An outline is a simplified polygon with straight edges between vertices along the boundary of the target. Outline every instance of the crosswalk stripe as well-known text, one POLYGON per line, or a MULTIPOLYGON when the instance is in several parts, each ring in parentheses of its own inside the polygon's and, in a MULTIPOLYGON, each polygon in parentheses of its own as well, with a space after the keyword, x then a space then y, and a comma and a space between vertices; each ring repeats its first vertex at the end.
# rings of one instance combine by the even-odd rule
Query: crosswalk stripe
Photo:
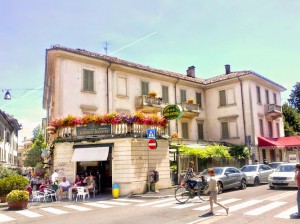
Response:
POLYGON ((0 223, 3 222, 11 221, 15 220, 15 219, 3 214, 0 214, 0 223))
MULTIPOLYGON (((251 206, 259 203, 263 201, 260 200, 252 200, 239 204, 235 205, 231 207, 229 207, 229 212, 233 212, 244 208, 249 207, 251 206)), ((220 212, 225 209, 221 209, 223 210, 219 210, 218 212, 220 212)))
POLYGON ((109 208, 113 207, 113 206, 102 204, 95 202, 91 202, 89 203, 85 203, 83 204, 96 207, 103 208, 109 208))
POLYGON ((133 199, 120 198, 118 199, 114 199, 112 200, 117 201, 132 202, 136 202, 140 203, 145 202, 145 200, 133 199))
POLYGON ((153 206, 156 207, 166 207, 170 205, 176 204, 180 203, 176 200, 175 200, 168 202, 157 205, 153 206))
POLYGON ((249 215, 253 215, 253 216, 255 215, 256 216, 264 213, 280 206, 284 204, 286 204, 286 202, 273 202, 269 204, 258 208, 248 212, 247 212, 243 214, 249 215))
POLYGON ((59 214, 57 215, 61 214, 65 214, 69 212, 58 209, 49 207, 47 208, 42 208, 40 209, 54 214, 59 214))
POLYGON ((146 206, 151 205, 158 204, 166 202, 173 200, 175 199, 172 198, 168 198, 170 199, 165 199, 157 201, 154 201, 147 203, 136 205, 137 206, 146 206))
POLYGON ((115 205, 124 205, 122 206, 126 205, 130 205, 130 203, 117 202, 111 201, 100 201, 96 203, 106 204, 115 205))
POLYGON ((199 203, 206 203, 204 202, 201 202, 197 203, 189 203, 178 205, 170 208, 178 209, 182 209, 195 206, 199 206, 199 203))
POLYGON ((40 217, 44 215, 42 215, 31 211, 25 210, 21 211, 16 211, 16 213, 17 213, 30 218, 40 217))
MULTIPOLYGON (((222 201, 219 202, 222 204, 229 204, 240 200, 242 199, 238 199, 232 198, 233 199, 229 199, 222 201)), ((202 210, 200 211, 208 210, 210 207, 210 205, 205 205, 207 206, 203 206, 196 208, 192 209, 194 210, 202 210)), ((219 206, 215 204, 213 206, 214 208, 219 206)))
POLYGON ((277 218, 290 219, 290 215, 296 212, 297 212, 297 206, 295 206, 275 216, 277 218))
POLYGON ((71 205, 68 205, 64 206, 64 207, 76 210, 81 211, 86 211, 93 210, 91 208, 81 207, 83 206, 71 205))

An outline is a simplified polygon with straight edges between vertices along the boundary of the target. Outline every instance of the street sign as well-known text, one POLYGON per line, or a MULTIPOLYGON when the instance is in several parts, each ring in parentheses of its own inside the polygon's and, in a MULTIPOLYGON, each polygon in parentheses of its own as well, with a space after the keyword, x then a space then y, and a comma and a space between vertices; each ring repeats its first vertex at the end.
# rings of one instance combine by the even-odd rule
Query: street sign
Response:
POLYGON ((170 105, 166 106, 163 110, 163 116, 168 120, 178 119, 182 116, 183 112, 182 107, 180 105, 176 105, 177 104, 173 105, 170 105))
POLYGON ((157 148, 157 141, 154 139, 149 139, 148 142, 148 148, 151 150, 153 150, 157 148))
POLYGON ((155 139, 156 137, 156 129, 148 129, 147 132, 147 138, 150 139, 155 139))

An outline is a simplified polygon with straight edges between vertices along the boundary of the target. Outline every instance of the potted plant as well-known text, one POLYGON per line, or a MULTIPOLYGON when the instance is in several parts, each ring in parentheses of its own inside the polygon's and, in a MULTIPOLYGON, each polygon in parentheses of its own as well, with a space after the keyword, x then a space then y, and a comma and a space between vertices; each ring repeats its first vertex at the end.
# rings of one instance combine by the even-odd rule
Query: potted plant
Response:
POLYGON ((151 97, 156 97, 157 93, 155 91, 151 91, 147 94, 151 97))
POLYGON ((8 205, 9 209, 12 210, 24 209, 28 207, 27 206, 29 198, 29 192, 26 190, 12 190, 6 197, 6 198, 8 205))
POLYGON ((190 100, 189 98, 187 102, 191 104, 195 103, 194 102, 194 99, 190 98, 190 100))

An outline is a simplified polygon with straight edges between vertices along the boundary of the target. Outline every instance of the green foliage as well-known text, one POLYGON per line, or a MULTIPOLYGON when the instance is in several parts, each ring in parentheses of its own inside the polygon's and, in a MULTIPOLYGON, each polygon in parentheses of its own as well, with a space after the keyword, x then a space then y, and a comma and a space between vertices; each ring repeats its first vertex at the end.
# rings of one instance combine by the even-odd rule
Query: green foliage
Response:
POLYGON ((177 170, 177 165, 174 165, 170 166, 171 173, 172 172, 176 172, 177 170))
POLYGON ((15 175, 17 174, 16 171, 3 167, 0 167, 0 179, 4 178, 8 176, 15 175))
POLYGON ((238 145, 236 146, 230 147, 229 152, 231 156, 238 159, 242 159, 249 158, 250 156, 250 152, 248 147, 243 145, 238 145))
POLYGON ((201 159, 212 158, 230 158, 230 155, 228 151, 229 149, 229 147, 220 145, 208 145, 203 148, 193 148, 183 145, 179 147, 179 149, 182 154, 189 155, 197 157, 201 159))
POLYGON ((300 135, 300 115, 295 108, 291 107, 287 103, 283 104, 282 109, 284 125, 285 136, 289 136, 300 135))
POLYGON ((0 179, 0 194, 1 196, 6 195, 13 190, 22 190, 26 189, 27 185, 28 185, 29 181, 26 177, 19 175, 11 175, 13 176, 8 176, 2 179, 0 179))
POLYGON ((299 114, 300 112, 300 82, 297 82, 294 87, 295 88, 291 91, 290 98, 289 97, 288 101, 292 107, 296 109, 299 114))
POLYGON ((35 167, 37 163, 42 162, 41 153, 43 152, 40 150, 46 147, 46 144, 44 140, 44 135, 42 130, 40 126, 37 126, 34 130, 33 132, 34 136, 34 141, 32 147, 32 148, 27 151, 25 160, 24 161, 24 165, 28 167, 35 167))
POLYGON ((29 199, 29 192, 26 190, 13 190, 6 196, 6 200, 9 201, 13 202, 18 201, 28 201, 29 199))

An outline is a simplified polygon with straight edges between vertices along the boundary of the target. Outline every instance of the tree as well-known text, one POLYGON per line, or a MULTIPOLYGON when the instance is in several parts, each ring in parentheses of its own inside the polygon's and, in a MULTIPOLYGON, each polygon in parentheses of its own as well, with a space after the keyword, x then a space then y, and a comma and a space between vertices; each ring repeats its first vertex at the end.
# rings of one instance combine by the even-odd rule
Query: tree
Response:
POLYGON ((24 161, 24 165, 28 167, 35 167, 37 163, 41 163, 42 162, 41 153, 43 152, 40 150, 46 147, 46 144, 44 140, 44 135, 43 131, 40 126, 38 126, 33 130, 33 134, 34 138, 32 148, 27 151, 25 160, 24 161))
POLYGON ((292 107, 293 107, 298 111, 296 112, 300 113, 300 82, 297 82, 295 86, 294 85, 294 89, 291 91, 290 98, 289 97, 288 101, 292 107))
POLYGON ((285 136, 289 136, 300 135, 300 115, 295 108, 291 107, 286 102, 282 107, 283 118, 284 124, 284 128, 285 136))

